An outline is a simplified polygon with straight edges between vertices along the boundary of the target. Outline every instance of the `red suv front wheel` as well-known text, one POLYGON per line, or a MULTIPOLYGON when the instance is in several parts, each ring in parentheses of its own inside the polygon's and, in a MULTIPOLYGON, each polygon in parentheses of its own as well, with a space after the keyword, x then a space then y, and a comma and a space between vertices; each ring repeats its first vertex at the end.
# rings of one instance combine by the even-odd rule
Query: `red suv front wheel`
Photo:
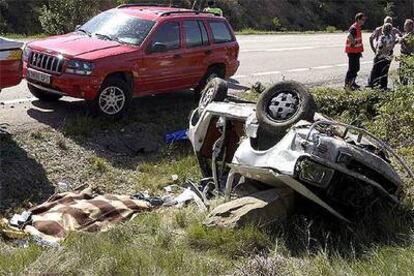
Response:
POLYGON ((119 78, 109 78, 104 82, 98 95, 95 100, 91 102, 91 107, 94 112, 108 117, 118 117, 122 115, 127 109, 130 103, 131 97, 131 89, 129 85, 123 80, 119 78))

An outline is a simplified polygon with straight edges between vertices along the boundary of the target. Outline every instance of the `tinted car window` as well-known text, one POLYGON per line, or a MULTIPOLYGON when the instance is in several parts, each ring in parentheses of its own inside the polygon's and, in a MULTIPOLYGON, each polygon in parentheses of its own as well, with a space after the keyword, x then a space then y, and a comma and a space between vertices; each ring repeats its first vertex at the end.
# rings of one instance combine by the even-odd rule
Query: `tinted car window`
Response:
POLYGON ((170 22, 172 23, 167 23, 162 26, 161 27, 157 32, 152 42, 153 45, 157 42, 164 44, 167 48, 169 50, 177 49, 180 48, 180 32, 179 23, 177 22, 170 22))
POLYGON ((205 26, 203 22, 198 20, 192 20, 190 21, 184 21, 184 28, 186 35, 186 43, 188 47, 196 47, 209 44, 209 41, 207 31, 205 26))
POLYGON ((200 27, 202 34, 203 41, 203 45, 207 45, 209 44, 209 40, 206 28, 203 22, 202 21, 198 21, 198 23, 200 27))
POLYGON ((184 28, 186 36, 186 43, 188 47, 195 47, 202 46, 203 44, 203 40, 201 30, 199 25, 197 21, 193 20, 194 21, 184 21, 184 28))
POLYGON ((213 35, 214 41, 216 43, 223 43, 233 41, 233 38, 231 33, 226 23, 222 22, 209 22, 213 35))

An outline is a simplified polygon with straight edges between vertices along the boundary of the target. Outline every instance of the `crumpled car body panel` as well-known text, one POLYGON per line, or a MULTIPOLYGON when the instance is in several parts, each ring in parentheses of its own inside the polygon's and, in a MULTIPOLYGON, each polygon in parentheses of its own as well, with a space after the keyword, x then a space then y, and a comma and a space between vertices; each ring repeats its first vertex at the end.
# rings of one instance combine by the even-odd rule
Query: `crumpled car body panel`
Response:
MULTIPOLYGON (((400 177, 389 161, 387 155, 389 151, 396 156, 392 150, 387 148, 385 144, 364 130, 328 120, 319 114, 315 114, 315 122, 300 121, 294 125, 268 148, 259 150, 253 144, 253 140, 260 136, 258 131, 259 127, 255 114, 257 106, 253 103, 221 102, 212 102, 204 110, 196 121, 197 109, 193 114, 189 130, 189 138, 200 162, 205 167, 209 158, 215 164, 215 158, 219 156, 217 144, 223 143, 225 162, 230 168, 226 186, 226 194, 230 193, 233 183, 233 175, 237 174, 272 186, 287 185, 299 194, 321 206, 339 218, 347 219, 329 203, 334 203, 347 204, 354 207, 365 203, 350 198, 350 191, 369 196, 373 189, 398 203, 398 196, 402 182, 400 177), (233 138, 227 140, 228 135, 233 138), (235 136, 239 138, 236 142, 235 136)), ((217 177, 214 173, 204 170, 203 177, 217 177)))

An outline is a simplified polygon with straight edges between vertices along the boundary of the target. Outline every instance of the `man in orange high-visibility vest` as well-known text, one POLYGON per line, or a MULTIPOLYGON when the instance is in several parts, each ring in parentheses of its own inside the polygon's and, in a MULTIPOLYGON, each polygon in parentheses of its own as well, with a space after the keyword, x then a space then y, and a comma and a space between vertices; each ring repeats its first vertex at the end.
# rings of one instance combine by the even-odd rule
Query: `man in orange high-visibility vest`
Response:
POLYGON ((360 86, 356 84, 356 80, 358 73, 360 69, 360 59, 364 50, 362 35, 362 26, 364 25, 367 18, 364 13, 358 13, 355 18, 355 23, 350 27, 349 32, 347 39, 346 47, 345 52, 347 53, 349 60, 349 66, 345 82, 345 88, 348 89, 355 90, 360 88, 360 86))

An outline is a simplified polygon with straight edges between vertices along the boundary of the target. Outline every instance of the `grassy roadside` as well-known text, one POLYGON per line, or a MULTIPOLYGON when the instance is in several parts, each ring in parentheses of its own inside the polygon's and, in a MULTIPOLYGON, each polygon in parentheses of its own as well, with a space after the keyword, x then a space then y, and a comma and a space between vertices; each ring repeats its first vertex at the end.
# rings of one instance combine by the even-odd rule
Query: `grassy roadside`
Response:
MULTIPOLYGON (((205 215, 190 207, 182 210, 168 209, 140 215, 132 221, 116 227, 108 232, 96 234, 72 233, 59 249, 43 248, 33 243, 27 248, 20 248, 0 239, 0 274, 76 274, 99 275, 119 274, 126 275, 287 275, 411 275, 413 268, 414 247, 412 231, 414 224, 414 216, 410 210, 375 210, 370 217, 363 218, 350 229, 316 210, 311 210, 306 215, 296 214, 286 224, 259 230, 251 226, 240 230, 205 229, 201 223, 205 215)), ((164 101, 149 99, 131 111, 132 117, 117 123, 109 122, 81 114, 57 129, 50 128, 0 136, 1 175, 7 186, 8 201, 2 201, 1 213, 6 216, 17 210, 41 202, 48 194, 52 193, 57 182, 62 181, 70 183, 72 188, 84 182, 103 191, 128 194, 147 189, 156 192, 171 182, 171 174, 178 174, 180 179, 199 177, 199 171, 190 145, 185 143, 173 146, 166 145, 162 142, 163 134, 186 126, 189 111, 195 103, 185 95, 175 100, 178 105, 171 106, 169 97, 164 101), (119 140, 136 144, 141 140, 156 140, 158 147, 149 151, 138 148, 124 148, 119 140)), ((358 122, 395 146, 414 168, 414 143, 411 136, 414 131, 414 115, 410 110, 414 97, 412 88, 405 88, 386 95, 377 91, 347 92, 335 89, 317 88, 313 90, 321 112, 345 122, 358 122)), ((407 182, 406 191, 410 193, 413 186, 407 182)), ((249 99, 257 99, 258 94, 250 93, 249 99)))

